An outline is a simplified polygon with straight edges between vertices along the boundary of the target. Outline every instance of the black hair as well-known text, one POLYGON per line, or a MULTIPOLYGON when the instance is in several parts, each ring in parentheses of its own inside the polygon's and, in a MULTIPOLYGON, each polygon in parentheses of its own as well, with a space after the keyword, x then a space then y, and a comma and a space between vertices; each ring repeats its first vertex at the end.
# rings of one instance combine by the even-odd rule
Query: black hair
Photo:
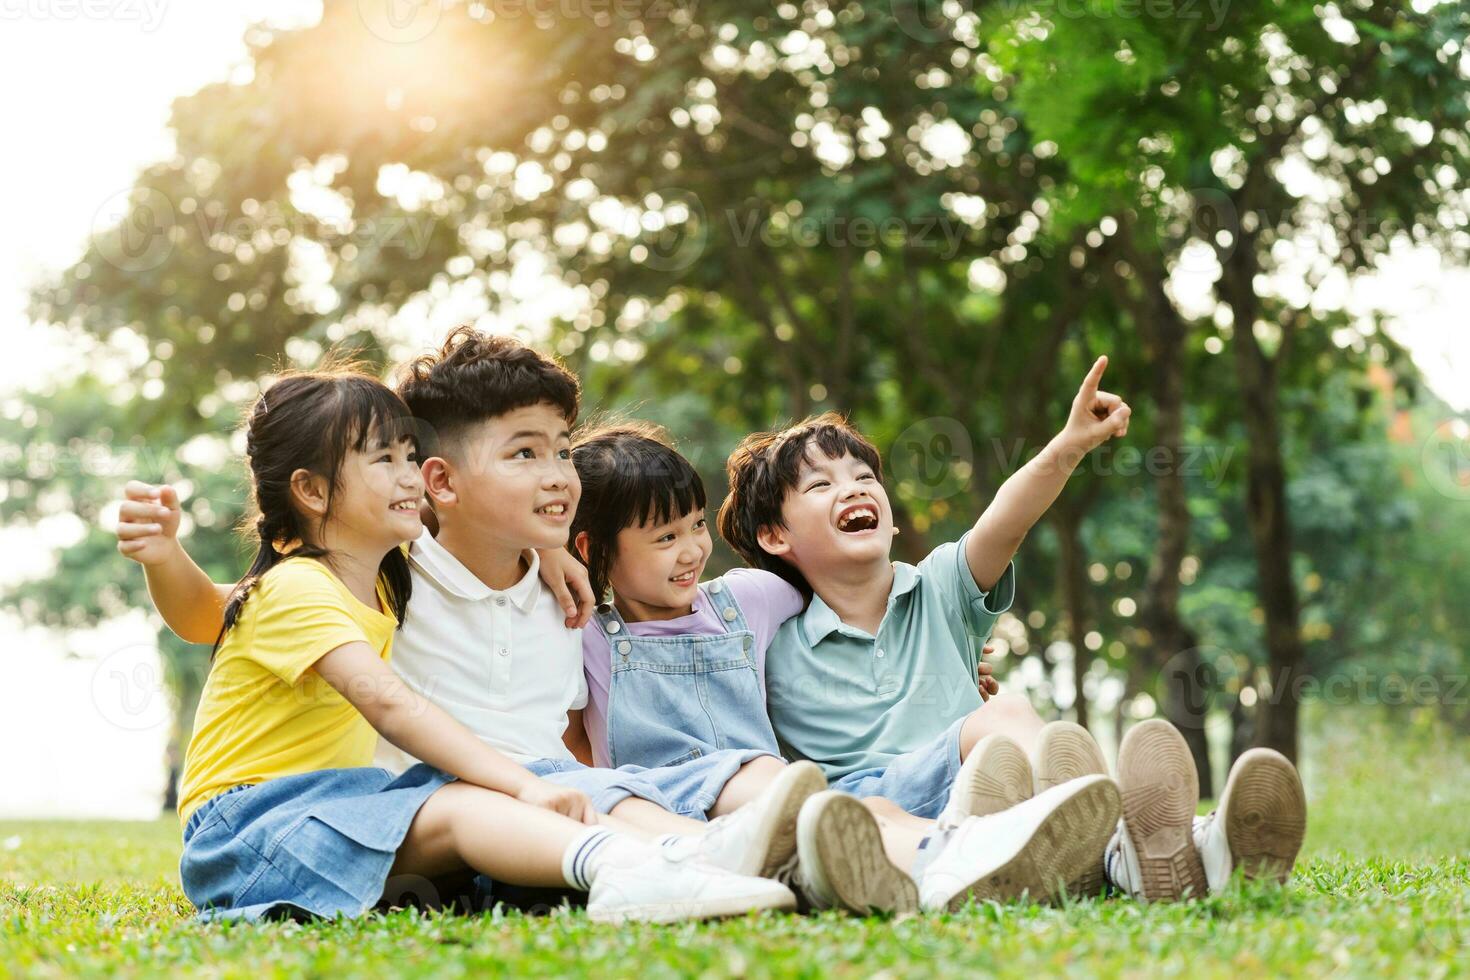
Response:
POLYGON ((810 417, 785 429, 751 434, 742 440, 726 462, 730 490, 718 513, 719 532, 728 545, 751 566, 776 573, 809 598, 813 592, 802 574, 789 562, 762 549, 757 536, 763 528, 785 527, 781 512, 787 494, 796 487, 801 469, 813 448, 832 460, 849 454, 871 467, 877 480, 882 478, 881 459, 876 447, 841 415, 830 412, 810 417))
MULTIPOLYGON (((389 444, 414 436, 414 425, 406 405, 385 385, 350 363, 330 364, 320 371, 285 374, 258 397, 249 415, 246 430, 246 448, 255 520, 244 527, 258 538, 258 549, 250 568, 228 599, 215 653, 236 621, 255 584, 273 567, 288 558, 307 557, 331 561, 331 554, 319 544, 319 532, 331 516, 332 500, 340 485, 343 463, 350 451, 363 451, 371 440, 380 439, 389 444), (326 478, 328 488, 327 507, 315 529, 291 502, 291 474, 302 469, 326 478)), ((401 627, 411 590, 410 570, 402 550, 394 547, 382 560, 378 570, 394 616, 401 627)))
POLYGON ((453 330, 439 349, 406 363, 399 373, 396 392, 421 424, 424 440, 422 454, 440 456, 454 452, 460 439, 472 426, 521 408, 549 402, 566 420, 569 427, 576 422, 581 390, 577 378, 557 361, 509 337, 485 334, 468 325, 453 330))
POLYGON ((571 455, 582 486, 582 496, 570 528, 574 554, 586 564, 592 589, 599 602, 605 600, 610 587, 609 574, 616 555, 617 534, 625 528, 646 524, 665 524, 706 506, 706 492, 701 478, 690 462, 672 447, 664 430, 650 423, 634 422, 597 427, 576 435, 571 455), (584 530, 588 536, 588 553, 584 559, 574 545, 578 534, 584 530))

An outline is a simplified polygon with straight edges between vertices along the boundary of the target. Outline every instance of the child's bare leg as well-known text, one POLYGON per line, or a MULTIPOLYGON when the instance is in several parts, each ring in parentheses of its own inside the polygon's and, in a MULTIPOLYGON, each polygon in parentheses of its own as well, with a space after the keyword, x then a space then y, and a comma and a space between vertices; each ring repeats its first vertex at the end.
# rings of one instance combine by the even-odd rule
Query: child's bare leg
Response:
POLYGON ((534 887, 563 887, 562 859, 567 848, 587 827, 562 815, 518 801, 504 794, 461 782, 446 784, 427 799, 419 810, 397 852, 390 876, 412 875, 432 880, 466 867, 505 882, 534 887))
POLYGON ((911 869, 920 844, 933 830, 936 822, 912 815, 887 799, 879 797, 867 797, 862 800, 863 805, 872 812, 879 825, 885 852, 894 865, 906 871, 911 869))
POLYGON ((760 794, 785 768, 786 762, 773 756, 765 755, 749 761, 728 781, 708 814, 711 818, 731 813, 760 794))
POLYGON ((701 835, 706 831, 708 824, 669 811, 650 801, 630 796, 613 807, 610 814, 599 816, 599 823, 610 829, 649 839, 666 834, 701 835))
POLYGON ((1045 723, 1025 696, 1012 693, 1001 693, 991 697, 988 702, 967 717, 960 735, 960 753, 963 760, 973 748, 984 736, 997 733, 1006 735, 1015 740, 1029 756, 1036 747, 1039 734, 1045 723))

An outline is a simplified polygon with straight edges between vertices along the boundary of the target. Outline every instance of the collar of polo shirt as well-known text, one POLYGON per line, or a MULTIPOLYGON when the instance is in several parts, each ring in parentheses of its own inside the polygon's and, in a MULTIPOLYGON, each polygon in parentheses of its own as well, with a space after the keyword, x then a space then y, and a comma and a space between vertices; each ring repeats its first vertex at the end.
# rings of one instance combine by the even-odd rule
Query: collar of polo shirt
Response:
POLYGON ((529 567, 523 577, 509 589, 495 590, 486 585, 445 548, 425 529, 410 547, 409 557, 427 577, 444 590, 463 599, 477 601, 503 596, 522 611, 529 611, 533 606, 539 590, 539 555, 532 549, 524 553, 529 567))
MULTIPOLYGON (((814 647, 833 632, 841 631, 849 635, 867 637, 866 632, 845 624, 820 596, 814 594, 806 611, 802 616, 802 625, 809 645, 814 647)), ((894 563, 894 578, 888 599, 889 609, 897 598, 913 590, 918 584, 921 574, 918 568, 908 563, 894 563)))

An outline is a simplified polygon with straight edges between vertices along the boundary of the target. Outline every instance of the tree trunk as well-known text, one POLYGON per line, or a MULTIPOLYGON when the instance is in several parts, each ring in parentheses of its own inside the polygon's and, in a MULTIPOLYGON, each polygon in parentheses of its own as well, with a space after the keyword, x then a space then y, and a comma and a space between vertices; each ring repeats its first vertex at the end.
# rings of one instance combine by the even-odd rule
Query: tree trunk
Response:
POLYGON ((1084 679, 1092 658, 1084 643, 1087 627, 1086 603, 1087 599, 1086 556, 1080 537, 1081 516, 1060 501, 1053 509, 1053 523, 1059 539, 1058 590, 1063 598, 1069 639, 1074 651, 1074 706, 1076 723, 1086 728, 1088 724, 1088 707, 1084 692, 1084 679))
POLYGON ((1151 394, 1154 405, 1155 445, 1168 462, 1154 478, 1158 504, 1156 540, 1140 608, 1140 620, 1150 636, 1149 644, 1162 688, 1161 707, 1166 718, 1180 730, 1189 746, 1199 774, 1201 796, 1213 797, 1213 778, 1205 727, 1211 696, 1195 635, 1179 614, 1180 570, 1187 552, 1192 522, 1182 468, 1184 413, 1184 340, 1188 328, 1163 291, 1160 270, 1139 269, 1143 281, 1144 301, 1138 311, 1141 331, 1151 360, 1151 394))
POLYGON ((1295 762, 1298 748, 1299 685, 1304 674, 1304 654, 1299 625, 1299 604, 1291 571, 1292 537, 1287 506, 1285 473, 1281 450, 1280 414, 1275 363, 1260 346, 1253 329, 1258 309, 1253 282, 1256 271, 1255 235, 1241 230, 1240 239, 1223 264, 1221 287, 1235 319, 1232 344, 1240 393, 1240 408, 1248 440, 1247 479, 1247 517, 1256 559, 1258 594, 1264 614, 1269 690, 1260 690, 1255 725, 1256 745, 1273 748, 1295 762))

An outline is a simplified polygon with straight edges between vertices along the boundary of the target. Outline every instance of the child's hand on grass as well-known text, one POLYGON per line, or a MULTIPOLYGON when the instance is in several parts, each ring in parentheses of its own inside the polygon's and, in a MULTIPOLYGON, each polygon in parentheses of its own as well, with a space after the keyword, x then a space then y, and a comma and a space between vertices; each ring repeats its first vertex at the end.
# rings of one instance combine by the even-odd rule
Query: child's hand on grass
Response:
POLYGON ((1084 380, 1072 404, 1069 417, 1061 436, 1071 452, 1079 456, 1090 451, 1109 439, 1126 435, 1132 408, 1117 395, 1099 389, 1099 384, 1108 363, 1106 355, 1097 359, 1084 380))
POLYGON ((577 790, 557 785, 536 777, 515 797, 522 802, 558 813, 583 823, 595 824, 599 821, 588 796, 577 790))
MULTIPOLYGON (((990 697, 999 692, 999 682, 992 676, 994 671, 993 666, 982 659, 977 665, 977 679, 979 692, 983 701, 988 701, 990 697)), ((988 656, 994 652, 994 646, 988 642, 983 646, 982 657, 988 656)))
POLYGON ((172 557, 179 547, 177 539, 181 513, 177 491, 169 485, 152 485, 137 481, 129 481, 124 489, 124 499, 120 509, 117 529, 118 551, 123 555, 146 566, 159 564, 172 557))

